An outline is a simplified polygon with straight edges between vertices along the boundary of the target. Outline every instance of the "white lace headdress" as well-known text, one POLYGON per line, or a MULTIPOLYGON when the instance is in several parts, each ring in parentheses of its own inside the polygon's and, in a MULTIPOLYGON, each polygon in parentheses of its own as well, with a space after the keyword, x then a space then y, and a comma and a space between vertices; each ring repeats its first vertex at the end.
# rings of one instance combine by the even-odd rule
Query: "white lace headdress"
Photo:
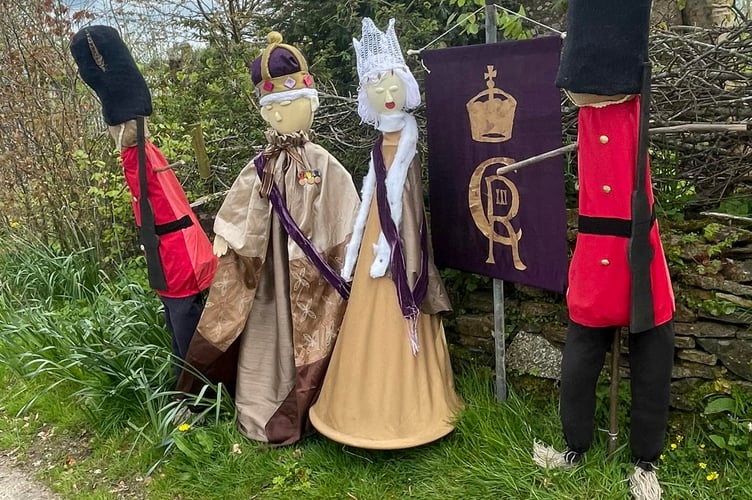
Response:
POLYGON ((364 17, 362 21, 362 33, 361 40, 353 39, 353 45, 355 49, 357 69, 360 85, 358 95, 358 113, 364 122, 375 126, 378 120, 378 115, 372 108, 366 97, 364 87, 369 84, 378 83, 387 73, 394 72, 405 83, 406 91, 406 109, 412 109, 420 105, 420 93, 418 85, 404 59, 394 27, 395 21, 392 17, 389 21, 388 26, 385 32, 380 31, 370 18, 364 17))

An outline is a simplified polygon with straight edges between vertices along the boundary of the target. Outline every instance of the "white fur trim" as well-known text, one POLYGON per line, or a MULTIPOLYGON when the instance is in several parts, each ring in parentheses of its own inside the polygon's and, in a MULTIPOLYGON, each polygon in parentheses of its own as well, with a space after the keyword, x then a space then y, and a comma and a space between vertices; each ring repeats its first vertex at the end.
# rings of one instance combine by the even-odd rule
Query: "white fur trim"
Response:
POLYGON ((369 210, 372 198, 375 191, 375 175, 371 160, 368 173, 364 179, 361 194, 362 200, 356 217, 350 242, 346 248, 345 259, 341 275, 346 281, 351 281, 354 268, 356 263, 369 210))
POLYGON ((265 106, 269 104, 295 100, 302 97, 306 97, 310 98, 319 96, 317 90, 312 88, 305 88, 301 89, 298 89, 287 91, 272 93, 264 96, 259 99, 259 106, 265 106))
POLYGON ((406 113, 402 112, 397 113, 383 114, 379 114, 375 127, 378 130, 382 132, 395 132, 401 130, 405 127, 405 119, 406 113))
MULTIPOLYGON (((418 134, 417 123, 412 115, 404 113, 404 124, 394 159, 387 173, 386 182, 387 198, 390 208, 392 218, 399 232, 402 216, 402 197, 408 170, 417 152, 417 142, 418 134)), ((352 274, 361 244, 366 221, 376 188, 376 183, 373 160, 371 159, 368 173, 364 179, 362 191, 362 200, 355 223, 350 243, 347 247, 343 269, 341 273, 342 277, 348 280, 352 279, 352 274)), ((384 276, 391 260, 391 249, 382 231, 377 242, 374 246, 374 256, 369 273, 371 277, 375 278, 384 276)))
MULTIPOLYGON (((392 219, 399 232, 402 216, 402 195, 408 170, 417 152, 417 125, 413 115, 405 114, 405 124, 400 137, 394 159, 387 173, 386 180, 386 191, 392 219)), ((377 242, 378 247, 375 253, 375 258, 370 270, 370 275, 374 278, 384 276, 390 262, 391 250, 387 241, 382 231, 377 242)))

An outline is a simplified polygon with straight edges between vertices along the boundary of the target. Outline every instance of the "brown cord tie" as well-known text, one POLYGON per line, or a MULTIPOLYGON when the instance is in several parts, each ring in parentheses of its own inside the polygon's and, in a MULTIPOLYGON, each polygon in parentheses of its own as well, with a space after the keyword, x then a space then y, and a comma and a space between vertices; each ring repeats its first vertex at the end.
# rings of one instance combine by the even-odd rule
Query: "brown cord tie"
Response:
POLYGON ((305 132, 296 132, 292 134, 280 135, 273 131, 267 131, 266 136, 269 143, 265 148, 262 154, 267 158, 267 161, 262 176, 262 181, 259 193, 261 197, 268 198, 272 188, 278 157, 282 154, 285 167, 285 172, 296 163, 305 169, 305 164, 302 156, 296 148, 301 146, 310 140, 305 132))

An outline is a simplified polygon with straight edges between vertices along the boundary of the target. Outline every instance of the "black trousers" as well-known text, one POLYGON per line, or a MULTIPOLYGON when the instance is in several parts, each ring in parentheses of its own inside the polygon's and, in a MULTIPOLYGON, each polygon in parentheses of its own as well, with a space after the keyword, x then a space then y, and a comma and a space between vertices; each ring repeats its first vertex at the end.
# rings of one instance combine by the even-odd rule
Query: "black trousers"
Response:
MULTIPOLYGON (((674 356, 674 334, 673 321, 668 322, 648 331, 628 334, 632 400, 630 412, 630 443, 633 456, 638 460, 652 462, 658 459, 664 446, 669 406, 671 376, 674 356)), ((570 321, 563 356, 561 376, 560 413, 563 431, 569 449, 581 453, 588 450, 593 440, 596 384, 605 360, 605 355, 612 343, 615 327, 597 328, 586 327, 570 321)))
MULTIPOLYGON (((174 298, 160 297, 164 306, 164 313, 167 328, 171 335, 172 346, 173 354, 183 360, 184 360, 204 307, 204 303, 202 293, 197 294, 182 298, 174 298)), ((180 368, 176 366, 178 372, 180 368)))

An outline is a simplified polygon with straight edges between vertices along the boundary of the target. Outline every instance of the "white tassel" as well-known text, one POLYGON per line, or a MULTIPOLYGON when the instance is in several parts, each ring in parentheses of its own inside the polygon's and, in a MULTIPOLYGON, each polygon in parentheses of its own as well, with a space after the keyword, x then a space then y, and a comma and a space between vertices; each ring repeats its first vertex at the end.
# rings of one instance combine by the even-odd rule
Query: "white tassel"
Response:
POLYGON ((545 444, 535 439, 533 449, 533 461, 540 467, 548 469, 569 469, 577 465, 570 460, 567 460, 568 453, 575 453, 573 452, 559 452, 551 446, 545 444))
POLYGON ((417 356, 417 354, 420 350, 420 347, 418 337, 418 326, 419 312, 413 317, 406 318, 408 323, 408 335, 411 349, 413 356, 417 356))
POLYGON ((655 471, 647 471, 635 465, 634 473, 629 477, 630 489, 634 500, 660 500, 662 497, 662 491, 657 479, 655 471))

